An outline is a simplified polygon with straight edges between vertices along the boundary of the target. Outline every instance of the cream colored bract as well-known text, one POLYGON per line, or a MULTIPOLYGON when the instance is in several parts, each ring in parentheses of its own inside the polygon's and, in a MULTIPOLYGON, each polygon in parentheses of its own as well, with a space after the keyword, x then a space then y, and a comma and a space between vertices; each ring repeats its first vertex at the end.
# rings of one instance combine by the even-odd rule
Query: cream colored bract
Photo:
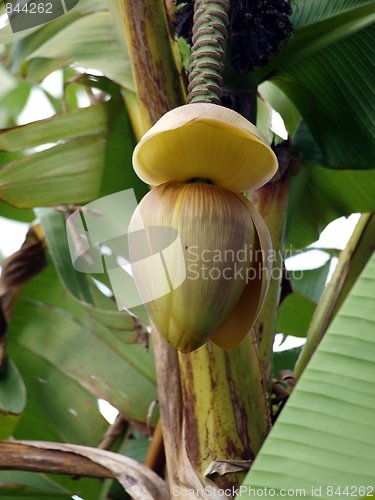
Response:
MULTIPOLYGON (((139 212, 128 228, 135 231, 140 214, 146 231, 156 228, 174 228, 181 241, 182 249, 175 245, 170 247, 166 269, 156 267, 150 271, 138 266, 132 266, 134 280, 151 319, 165 339, 182 352, 190 352, 200 347, 210 339, 224 349, 232 349, 244 339, 257 317, 268 286, 267 258, 271 244, 267 228, 252 204, 240 193, 206 183, 183 183, 175 181, 158 186, 145 196, 138 207, 139 212), (171 283, 175 282, 175 275, 180 273, 181 263, 186 267, 186 278, 177 288, 164 288, 166 270, 171 283), (157 298, 149 301, 150 289, 157 298)), ((151 232, 147 242, 141 247, 130 240, 129 249, 132 262, 142 262, 147 245, 151 257, 159 250, 152 243, 151 232)))
POLYGON ((133 164, 137 175, 145 182, 151 185, 157 185, 174 180, 183 182, 197 177, 209 179, 214 185, 231 189, 241 192, 254 190, 267 182, 275 174, 278 165, 277 158, 257 128, 236 112, 215 104, 199 103, 179 107, 165 114, 143 137, 133 153, 133 164))

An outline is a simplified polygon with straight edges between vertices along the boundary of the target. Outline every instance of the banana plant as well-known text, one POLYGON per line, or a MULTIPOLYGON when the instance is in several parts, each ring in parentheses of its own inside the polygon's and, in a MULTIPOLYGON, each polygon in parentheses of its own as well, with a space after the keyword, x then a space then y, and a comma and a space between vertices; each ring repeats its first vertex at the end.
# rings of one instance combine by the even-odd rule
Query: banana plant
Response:
MULTIPOLYGON (((0 439, 0 484, 3 498, 81 498, 85 499, 250 498, 257 495, 314 497, 367 496, 373 495, 375 429, 373 337, 375 282, 374 242, 375 182, 375 82, 375 1, 271 0, 242 2, 235 0, 172 2, 160 0, 81 0, 55 20, 13 33, 6 17, 9 7, 0 6, 4 27, 0 29, 0 216, 32 225, 20 250, 2 261, 0 293, 0 439), (112 257, 92 247, 79 270, 72 261, 71 248, 81 255, 91 221, 100 219, 95 203, 131 188, 138 204, 130 223, 129 257, 141 301, 137 306, 119 310, 112 268, 120 244, 111 239, 112 257), (301 273, 301 280, 286 276, 284 261, 287 254, 306 252, 331 220, 354 213, 363 213, 344 251, 330 250, 329 257, 339 255, 337 269, 326 285, 328 266, 301 273), (168 294, 162 294, 166 263, 155 273, 157 285, 150 290, 150 271, 135 264, 154 253, 166 239, 150 229, 167 226, 182 244, 170 251, 168 294), (18 125, 19 117, 34 89, 42 91, 55 111, 51 118, 18 125), (201 246, 211 258, 211 279, 183 280, 179 272, 179 258, 195 257, 196 270, 207 262, 195 252, 201 246), (275 333, 307 338, 303 348, 273 354, 275 333), (40 83, 55 71, 63 79, 63 95, 54 98, 40 83), (110 427, 99 412, 98 398, 110 402, 120 414, 110 427), (289 137, 283 141, 269 126, 274 110, 281 114, 289 137), (218 256, 237 254, 229 267, 218 256), (237 257, 251 247, 254 253, 244 261, 237 257), (224 272, 239 274, 236 283, 227 279, 224 272), (219 282, 212 273, 215 267, 224 276, 219 282), (73 237, 66 232, 69 219, 73 222, 73 237), (82 94, 90 105, 80 106, 82 94)), ((121 205, 106 228, 127 226, 125 209, 121 205)), ((123 276, 120 287, 128 297, 133 290, 123 276)))

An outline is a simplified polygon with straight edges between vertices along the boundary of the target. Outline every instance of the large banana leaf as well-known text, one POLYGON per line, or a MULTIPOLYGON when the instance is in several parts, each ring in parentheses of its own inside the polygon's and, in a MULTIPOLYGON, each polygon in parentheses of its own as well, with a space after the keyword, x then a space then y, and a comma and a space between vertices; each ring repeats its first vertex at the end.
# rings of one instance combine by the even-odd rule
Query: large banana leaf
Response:
POLYGON ((284 92, 298 109, 313 134, 323 153, 326 162, 334 168, 365 169, 374 169, 375 145, 373 139, 375 132, 375 94, 373 90, 373 75, 375 71, 375 2, 368 0, 331 0, 327 2, 323 0, 300 0, 294 8, 292 19, 295 29, 295 37, 289 43, 285 50, 266 67, 258 72, 258 81, 268 78, 284 92))
POLYGON ((148 187, 136 176, 131 163, 131 157, 135 144, 135 138, 119 87, 105 78, 85 78, 85 84, 98 87, 111 94, 110 101, 83 109, 78 109, 23 126, 0 130, 0 164, 5 166, 0 170, 0 191, 2 200, 19 208, 24 208, 74 203, 83 203, 120 190, 133 188, 139 201, 148 191, 148 187), (55 146, 49 149, 16 159, 12 155, 29 148, 57 142, 55 146))
MULTIPOLYGON (((20 366, 29 366, 26 360, 30 352, 30 358, 37 356, 52 365, 59 371, 70 377, 96 396, 107 400, 131 419, 146 422, 148 406, 156 399, 155 378, 152 348, 146 353, 142 345, 128 345, 121 339, 121 335, 116 336, 100 324, 90 319, 80 305, 65 292, 51 264, 44 271, 30 282, 15 312, 14 317, 9 326, 10 343, 15 345, 16 362, 20 366)), ((50 376, 63 381, 62 377, 52 369, 50 376)), ((78 410, 72 408, 73 421, 78 410)), ((38 394, 42 394, 42 390, 49 390, 43 386, 39 390, 38 394)))
POLYGON ((99 412, 97 400, 88 390, 81 386, 67 374, 61 371, 59 367, 45 360, 42 353, 34 352, 16 344, 12 339, 10 346, 10 353, 19 365, 27 388, 28 404, 21 420, 20 427, 14 432, 14 436, 20 439, 41 439, 53 440, 56 434, 58 441, 94 446, 98 445, 108 426, 107 423, 99 412), (35 428, 31 427, 34 422, 35 428))
POLYGON ((291 176, 290 195, 286 232, 287 236, 286 248, 302 248, 317 240, 321 232, 331 221, 342 216, 348 216, 353 213, 375 211, 375 170, 365 171, 340 170, 325 168, 327 165, 319 148, 304 122, 302 122, 293 137, 293 153, 295 157, 302 153, 302 161, 299 172, 291 176))
POLYGON ((108 104, 101 104, 82 109, 78 109, 43 120, 31 123, 23 126, 0 130, 0 151, 14 152, 21 151, 48 143, 52 143, 65 140, 102 133, 107 130, 108 106, 108 104))
POLYGON ((71 12, 48 23, 39 27, 34 33, 13 44, 11 50, 11 68, 13 72, 22 75, 20 76, 25 76, 27 72, 25 63, 29 54, 51 38, 56 33, 63 29, 75 20, 81 18, 80 12, 72 11, 71 12))
MULTIPOLYGON (((77 65, 98 70, 126 88, 134 91, 134 85, 126 48, 117 33, 113 25, 112 19, 108 11, 95 12, 83 17, 74 11, 48 24, 18 43, 12 59, 14 70, 20 71, 24 76, 28 76, 28 62, 38 58, 59 60, 54 69, 74 63, 77 65)), ((33 80, 42 79, 46 70, 39 62, 38 72, 33 68, 33 80)))
MULTIPOLYGON (((313 498, 312 488, 323 498, 340 497, 338 487, 342 493, 347 485, 351 494, 358 496, 362 486, 362 497, 372 489, 375 479, 375 384, 374 336, 375 316, 375 256, 373 256, 350 293, 302 376, 254 463, 245 481, 246 485, 255 488, 273 488, 279 495, 282 489, 305 489, 305 498, 313 498)), ((252 498, 248 490, 240 498, 252 498)))
POLYGON ((39 205, 55 205, 61 203, 73 203, 89 201, 99 193, 103 167, 105 160, 105 149, 104 138, 108 128, 109 108, 110 103, 77 110, 23 126, 0 130, 0 189, 2 200, 19 208, 29 208, 39 205), (58 143, 55 147, 19 158, 20 154, 23 150, 49 143, 58 143))
MULTIPOLYGON (((115 335, 104 326, 88 317, 87 313, 63 288, 51 263, 46 269, 29 283, 9 325, 10 351, 17 363, 25 372, 25 383, 29 386, 32 399, 43 408, 48 420, 62 438, 76 441, 79 435, 78 420, 79 413, 84 414, 83 409, 79 409, 85 398, 80 393, 79 385, 96 396, 107 400, 130 418, 144 423, 147 419, 148 406, 157 398, 152 348, 147 353, 142 345, 128 345, 122 340, 121 335, 115 335), (60 387, 59 397, 54 400, 53 387, 60 387), (64 417, 56 413, 56 405, 65 412, 64 417), (69 408, 69 392, 78 395, 76 399, 71 397, 69 408), (44 385, 43 381, 50 379, 54 383, 44 385), (59 418, 63 418, 64 426, 58 422, 59 418), (41 380, 29 380, 34 377, 41 380)), ((93 439, 88 429, 87 439, 93 439)), ((84 421, 90 426, 90 418, 84 421)), ((153 423, 157 417, 155 411, 153 423)))
MULTIPOLYGON (((122 342, 134 343, 137 338, 134 317, 127 312, 118 310, 114 302, 110 299, 103 297, 93 285, 90 275, 77 271, 73 266, 68 245, 66 223, 64 216, 49 209, 39 209, 35 211, 43 224, 46 237, 55 265, 61 280, 67 291, 88 311, 90 315, 112 331, 114 333, 122 333, 122 342)), ((148 318, 144 306, 139 306, 132 311, 144 324, 148 325, 148 318)), ((97 274, 92 276, 110 286, 107 274, 97 274)), ((98 251, 98 256, 100 259, 100 254, 98 251)))
POLYGON ((0 195, 3 201, 20 208, 31 208, 35 206, 40 206, 77 203, 89 201, 98 193, 104 160, 104 135, 99 135, 86 138, 73 140, 16 161, 8 165, 0 171, 0 195))
POLYGON ((87 500, 94 500, 98 497, 101 487, 101 483, 99 479, 79 478, 72 478, 67 476, 38 474, 33 472, 13 471, 0 471, 0 480, 1 496, 2 500, 71 500, 73 493, 79 498, 87 500))

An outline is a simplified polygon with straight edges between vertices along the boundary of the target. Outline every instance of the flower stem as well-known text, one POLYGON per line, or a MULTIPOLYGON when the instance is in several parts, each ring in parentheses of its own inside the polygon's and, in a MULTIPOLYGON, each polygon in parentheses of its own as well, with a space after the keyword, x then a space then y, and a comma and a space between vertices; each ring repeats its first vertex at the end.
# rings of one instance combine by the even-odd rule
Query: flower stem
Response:
POLYGON ((227 47, 226 40, 228 34, 227 27, 229 22, 228 17, 230 6, 230 0, 196 0, 195 7, 193 34, 193 44, 191 57, 188 93, 188 103, 203 102, 221 104, 220 98, 222 94, 221 87, 223 82, 221 74, 224 69, 225 52, 227 47))

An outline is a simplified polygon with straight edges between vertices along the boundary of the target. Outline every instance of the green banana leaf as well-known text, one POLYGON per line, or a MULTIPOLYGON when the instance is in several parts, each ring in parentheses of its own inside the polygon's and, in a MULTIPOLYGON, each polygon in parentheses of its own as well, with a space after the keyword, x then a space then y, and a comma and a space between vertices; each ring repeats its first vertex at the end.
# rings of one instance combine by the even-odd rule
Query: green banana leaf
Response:
POLYGON ((286 230, 287 235, 286 248, 303 248, 317 240, 320 234, 329 223, 342 216, 348 216, 354 213, 360 213, 371 212, 375 210, 375 172, 371 170, 354 171, 350 170, 340 170, 324 168, 326 164, 320 149, 303 121, 293 136, 293 154, 296 158, 301 153, 303 160, 298 173, 291 176, 290 191, 290 197, 286 230))
MULTIPOLYGON (((42 43, 38 47, 27 54, 22 53, 17 59, 17 65, 35 58, 59 59, 62 67, 74 62, 80 66, 97 70, 109 77, 129 90, 135 90, 130 64, 126 49, 114 28, 111 16, 106 10, 75 19, 66 19, 69 14, 60 18, 67 25, 53 32, 48 31, 49 38, 42 43)), ((29 36, 31 40, 39 37, 39 31, 29 36)), ((21 43, 25 45, 29 41, 25 38, 21 43)), ((46 29, 51 26, 47 24, 46 29)), ((74 12, 69 15, 73 16, 74 12)))
POLYGON ((122 96, 117 85, 104 78, 84 78, 84 84, 99 88, 111 94, 109 101, 101 104, 56 115, 51 118, 16 127, 0 130, 0 161, 4 166, 0 171, 0 191, 3 201, 22 209, 34 207, 74 203, 83 203, 122 190, 133 188, 139 201, 148 191, 148 186, 137 177, 132 167, 131 156, 136 142, 122 96), (58 143, 53 147, 15 160, 12 155, 29 148, 33 148, 47 143, 58 143))
MULTIPOLYGON (((133 316, 124 311, 119 311, 116 305, 111 299, 103 297, 93 285, 91 277, 74 269, 71 258, 68 244, 67 235, 66 222, 63 214, 55 212, 50 209, 37 209, 35 212, 41 221, 45 232, 48 245, 57 270, 61 280, 67 291, 87 310, 90 315, 115 333, 118 331, 122 332, 122 342, 132 343, 136 341, 136 326, 133 316)), ((136 308, 132 309, 132 313, 138 317, 141 322, 148 326, 148 318, 144 306, 139 306, 136 308)), ((110 286, 107 275, 103 273, 91 275, 110 286)))
POLYGON ((63 500, 70 500, 72 493, 54 482, 44 474, 36 474, 31 472, 17 471, 0 471, 0 484, 1 498, 8 500, 24 500, 27 498, 38 498, 38 500, 52 500, 56 499, 63 500))
MULTIPOLYGON (((305 489, 305 499, 318 495, 322 498, 338 498, 337 488, 349 486, 349 492, 360 494, 359 486, 366 489, 363 495, 370 491, 375 479, 375 387, 373 383, 375 375, 374 347, 375 301, 375 256, 373 256, 363 271, 332 323, 292 394, 261 450, 245 480, 245 485, 254 488, 270 488, 280 495, 281 489, 305 489)), ((251 498, 248 489, 239 498, 251 498)))
MULTIPOLYGON (((293 135, 301 120, 301 116, 300 114, 294 105, 279 88, 270 81, 265 81, 260 85, 258 89, 262 97, 266 99, 275 111, 276 111, 282 116, 286 129, 290 136, 294 136, 293 135)), ((257 120, 257 127, 259 127, 259 117, 257 120)))
POLYGON ((57 441, 67 442, 96 447, 109 426, 99 411, 97 400, 90 392, 65 373, 57 366, 45 360, 43 353, 34 352, 29 348, 24 347, 15 343, 13 336, 8 350, 20 366, 27 390, 28 400, 31 404, 27 407, 21 420, 20 427, 15 430, 14 437, 21 439, 32 439, 31 435, 38 439, 50 439, 54 441, 53 435, 57 435, 57 441), (38 422, 35 428, 30 429, 31 424, 38 422))
POLYGON ((42 120, 25 125, 8 129, 0 130, 0 151, 14 152, 34 148, 44 144, 57 142, 106 132, 107 126, 108 109, 109 103, 83 108, 42 120))
MULTIPOLYGON (((56 274, 54 267, 50 264, 44 271, 30 281, 25 290, 9 325, 9 345, 10 353, 25 371, 25 383, 28 385, 29 373, 39 376, 33 363, 55 380, 54 384, 62 387, 66 383, 66 392, 61 389, 61 397, 65 407, 69 400, 69 385, 77 395, 77 400, 66 409, 64 418, 70 420, 71 432, 78 432, 79 403, 79 386, 87 390, 97 398, 102 398, 108 401, 125 415, 132 419, 146 423, 149 404, 157 399, 156 388, 156 380, 152 347, 146 352, 142 345, 130 345, 125 343, 120 334, 116 335, 100 323, 90 318, 86 310, 65 291, 56 274), (70 385, 66 377, 72 379, 70 385)), ((56 432, 61 433, 63 428, 54 420, 56 407, 51 392, 51 385, 36 381, 30 390, 40 405, 44 399, 47 408, 44 413, 50 415, 49 420, 56 432)), ((156 423, 158 415, 155 411, 151 422, 156 423)), ((65 432, 69 432, 69 423, 65 420, 65 432)), ((42 375, 41 380, 49 380, 42 375)), ((85 422, 90 426, 90 418, 85 422)), ((71 442, 74 436, 70 435, 71 442)))
POLYGON ((18 74, 23 77, 27 75, 27 58, 30 53, 38 49, 39 46, 46 42, 56 33, 63 29, 75 20, 82 18, 79 12, 74 10, 46 24, 39 26, 35 32, 12 45, 11 69, 13 73, 18 74))
POLYGON ((375 2, 368 0, 356 0, 350 1, 300 0, 294 8, 294 13, 291 19, 295 29, 295 35, 280 55, 272 60, 269 65, 257 72, 258 82, 268 79, 282 91, 292 102, 306 122, 318 144, 328 165, 340 169, 366 170, 374 168, 375 147, 373 139, 375 132, 375 95, 372 84, 375 71, 375 2))
POLYGON ((18 370, 16 365, 12 359, 8 359, 5 366, 0 374, 0 439, 7 439, 14 431, 19 422, 21 416, 26 404, 26 389, 21 375, 18 370))
POLYGON ((31 208, 37 206, 43 206, 86 202, 94 198, 98 193, 104 160, 104 135, 97 135, 91 137, 73 140, 20 159, 8 165, 0 171, 0 195, 3 201, 19 208, 31 208))
MULTIPOLYGON (((79 477, 81 478, 66 476, 67 475, 48 474, 48 478, 52 480, 57 484, 71 492, 72 494, 79 498, 86 500, 99 500, 99 495, 103 485, 103 481, 95 478, 91 478, 79 477)), ((22 500, 32 500, 30 498, 22 500)))
MULTIPOLYGON (((19 208, 30 208, 36 205, 52 205, 63 203, 86 201, 90 200, 98 194, 104 161, 104 148, 103 137, 100 132, 106 131, 107 114, 104 106, 96 106, 83 110, 79 110, 23 126, 7 129, 0 131, 0 149, 8 153, 0 153, 0 160, 2 164, 12 159, 9 152, 16 152, 50 142, 59 141, 63 139, 76 139, 29 156, 16 159, 5 165, 0 171, 0 188, 2 200, 19 208)), ((27 213, 27 220, 31 216, 27 213)))

